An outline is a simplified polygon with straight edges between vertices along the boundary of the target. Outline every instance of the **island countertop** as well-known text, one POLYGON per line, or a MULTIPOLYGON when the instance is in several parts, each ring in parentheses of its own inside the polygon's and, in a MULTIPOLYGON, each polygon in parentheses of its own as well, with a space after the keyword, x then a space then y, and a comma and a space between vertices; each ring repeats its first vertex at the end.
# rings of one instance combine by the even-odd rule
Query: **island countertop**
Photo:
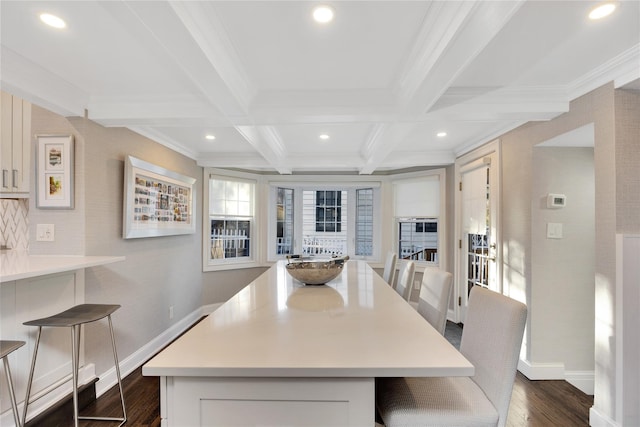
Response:
POLYGON ((349 377, 474 375, 474 366, 425 320, 363 261, 350 260, 346 263, 342 275, 323 286, 306 286, 292 278, 286 271, 284 262, 280 261, 143 366, 143 375, 213 377, 349 377))
POLYGON ((125 256, 93 256, 71 255, 30 255, 27 251, 11 250, 0 252, 0 282, 6 282, 31 278, 51 274, 97 266, 104 265, 125 260, 125 256))

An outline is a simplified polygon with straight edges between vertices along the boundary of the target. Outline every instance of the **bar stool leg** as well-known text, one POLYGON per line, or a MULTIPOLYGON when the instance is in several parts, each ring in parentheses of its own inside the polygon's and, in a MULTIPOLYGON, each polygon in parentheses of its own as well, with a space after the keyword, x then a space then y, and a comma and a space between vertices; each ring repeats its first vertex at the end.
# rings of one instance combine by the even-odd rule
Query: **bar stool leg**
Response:
POLYGON ((125 404, 124 397, 123 388, 119 366, 119 362, 118 360, 114 333, 112 324, 111 315, 107 316, 109 327, 114 359, 115 368, 118 382, 123 413, 123 418, 103 417, 80 416, 79 419, 84 420, 111 421, 121 421, 118 427, 119 427, 125 424, 127 420, 125 404))
POLYGON ((22 421, 22 425, 26 425, 26 419, 29 400, 33 377, 35 368, 37 352, 38 352, 39 343, 41 336, 42 327, 38 327, 38 330, 34 350, 29 376, 27 384, 26 392, 26 396, 24 401, 22 421))
POLYGON ((17 406, 13 384, 8 359, 8 357, 3 357, 3 361, 5 376, 7 380, 8 390, 14 418, 14 423, 15 421, 17 427, 21 427, 20 419, 17 406))
POLYGON ((116 345, 115 338, 112 325, 111 315, 109 315, 108 320, 111 338, 113 351, 114 361, 119 387, 122 406, 123 414, 123 425, 127 419, 124 398, 123 388, 122 384, 120 371, 119 366, 119 361, 117 355, 116 345))
POLYGON ((79 354, 80 329, 81 325, 75 325, 71 327, 72 351, 72 378, 73 398, 74 420, 74 426, 78 427, 79 423, 78 421, 79 417, 78 404, 78 388, 79 354))

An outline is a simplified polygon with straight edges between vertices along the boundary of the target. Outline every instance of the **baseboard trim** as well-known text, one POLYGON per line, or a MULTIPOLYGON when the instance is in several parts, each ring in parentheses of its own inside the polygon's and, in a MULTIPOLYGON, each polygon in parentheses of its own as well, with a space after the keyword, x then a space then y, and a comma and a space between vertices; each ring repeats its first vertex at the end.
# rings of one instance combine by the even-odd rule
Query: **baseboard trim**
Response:
POLYGON ((595 407, 591 407, 589 413, 589 425, 592 427, 623 427, 607 416, 599 412, 595 407))
POLYGON ((583 392, 588 395, 594 395, 595 371, 567 371, 565 374, 566 381, 583 392))
POLYGON ((559 379, 564 380, 565 376, 564 364, 560 363, 533 363, 526 360, 520 359, 518 365, 518 370, 530 380, 555 380, 559 379))
POLYGON ((520 359, 518 365, 518 370, 530 380, 565 380, 572 385, 584 393, 590 395, 594 394, 595 371, 566 371, 563 363, 532 363, 528 361, 520 359))
MULTIPOLYGON (((221 303, 207 305, 200 307, 182 319, 134 353, 123 360, 120 360, 120 370, 123 378, 135 370, 156 354, 159 351, 187 330, 203 316, 210 314, 223 304, 221 303)), ((105 372, 99 375, 100 379, 96 385, 96 394, 98 398, 117 383, 117 378, 115 366, 105 372)))

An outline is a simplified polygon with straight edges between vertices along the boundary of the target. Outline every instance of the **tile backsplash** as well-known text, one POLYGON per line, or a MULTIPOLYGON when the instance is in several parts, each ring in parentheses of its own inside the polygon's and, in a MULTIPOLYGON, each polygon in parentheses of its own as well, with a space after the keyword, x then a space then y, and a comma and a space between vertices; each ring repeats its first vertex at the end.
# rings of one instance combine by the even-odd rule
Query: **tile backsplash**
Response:
POLYGON ((28 250, 29 246, 29 232, 28 209, 29 199, 0 199, 0 244, 13 249, 28 250))

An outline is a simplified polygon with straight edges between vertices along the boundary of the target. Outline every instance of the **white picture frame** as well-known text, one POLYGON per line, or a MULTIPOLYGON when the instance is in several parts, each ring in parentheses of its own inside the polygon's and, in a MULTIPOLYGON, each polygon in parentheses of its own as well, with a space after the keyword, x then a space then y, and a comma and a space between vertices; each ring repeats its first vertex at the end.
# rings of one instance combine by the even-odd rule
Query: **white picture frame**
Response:
POLYGON ((74 140, 72 135, 37 135, 37 153, 36 194, 36 207, 40 209, 74 209, 74 140))
POLYGON ((125 160, 123 219, 123 239, 154 237, 195 233, 195 210, 196 200, 194 192, 195 178, 189 177, 128 155, 125 160))

